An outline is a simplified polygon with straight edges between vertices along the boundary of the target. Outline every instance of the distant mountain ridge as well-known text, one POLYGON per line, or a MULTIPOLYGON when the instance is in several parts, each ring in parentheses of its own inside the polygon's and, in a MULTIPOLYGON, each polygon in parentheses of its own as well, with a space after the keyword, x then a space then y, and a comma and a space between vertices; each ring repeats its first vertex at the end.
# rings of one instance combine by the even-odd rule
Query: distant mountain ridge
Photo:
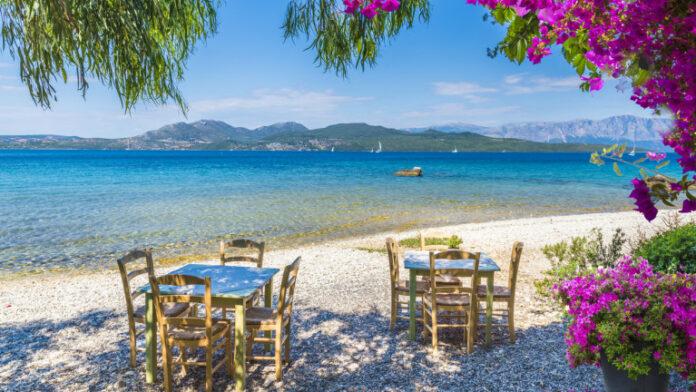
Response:
POLYGON ((559 143, 578 143, 601 144, 626 143, 633 146, 634 141, 637 147, 663 149, 661 133, 669 130, 673 123, 672 119, 658 118, 646 118, 628 115, 622 115, 599 120, 589 120, 585 119, 559 122, 538 122, 516 123, 493 127, 484 127, 471 124, 459 123, 437 125, 426 127, 405 129, 410 132, 421 132, 428 129, 433 129, 445 132, 474 132, 491 137, 514 138, 540 142, 559 143))
POLYGON ((598 146, 619 142, 633 142, 632 133, 636 133, 636 146, 641 147, 653 147, 653 143, 661 145, 659 133, 669 128, 670 121, 663 119, 648 119, 631 116, 618 116, 602 120, 580 120, 554 123, 550 122, 511 124, 495 127, 486 127, 473 124, 459 123, 438 126, 401 130, 362 123, 336 124, 317 129, 309 129, 300 123, 292 122, 278 123, 253 129, 233 126, 223 121, 206 119, 188 123, 181 122, 170 124, 134 137, 114 139, 51 135, 22 135, 0 136, 0 148, 53 149, 123 149, 146 150, 321 150, 368 151, 376 148, 382 142, 384 151, 450 151, 456 149, 460 151, 590 151, 598 146))

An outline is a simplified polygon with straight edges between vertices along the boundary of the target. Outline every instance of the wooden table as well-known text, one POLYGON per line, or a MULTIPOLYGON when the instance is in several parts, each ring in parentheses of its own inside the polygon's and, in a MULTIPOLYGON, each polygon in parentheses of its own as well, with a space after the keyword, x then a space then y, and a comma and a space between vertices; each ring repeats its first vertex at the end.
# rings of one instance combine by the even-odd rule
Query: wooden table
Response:
MULTIPOLYGON (((416 337, 416 288, 417 276, 427 276, 430 272, 429 251, 406 251, 404 254, 404 268, 409 269, 409 338, 414 341, 416 337)), ((490 345, 491 339, 492 313, 494 280, 494 273, 501 270, 494 260, 482 253, 479 263, 479 275, 487 280, 487 290, 486 301, 487 305, 486 318, 486 329, 485 333, 486 341, 486 345, 490 345)), ((473 259, 452 260, 438 259, 435 264, 436 269, 461 275, 465 271, 473 272, 473 259)))
MULTIPOLYGON (((237 392, 245 389, 246 365, 245 311, 247 302, 251 300, 254 293, 263 287, 265 306, 270 308, 272 299, 272 278, 280 270, 276 268, 262 268, 235 266, 189 264, 169 273, 189 275, 204 278, 209 276, 211 280, 212 302, 212 307, 224 307, 235 310, 234 336, 235 342, 234 364, 235 374, 235 385, 237 392)), ((137 291, 146 293, 146 377, 146 383, 156 383, 157 351, 157 330, 154 305, 149 284, 139 288, 137 291)), ((202 299, 204 290, 199 286, 193 286, 189 288, 179 288, 174 292, 167 291, 167 286, 160 286, 161 294, 190 294, 202 299)))

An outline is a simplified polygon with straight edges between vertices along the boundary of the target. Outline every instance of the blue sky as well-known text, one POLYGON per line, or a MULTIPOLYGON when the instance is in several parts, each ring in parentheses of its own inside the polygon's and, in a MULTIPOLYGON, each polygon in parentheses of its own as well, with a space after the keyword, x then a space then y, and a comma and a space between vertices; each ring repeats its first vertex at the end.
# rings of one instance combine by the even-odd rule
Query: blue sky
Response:
POLYGON ((579 92, 578 78, 562 57, 558 48, 538 66, 527 63, 519 66, 502 57, 493 59, 486 56, 486 48, 495 45, 504 35, 504 28, 482 21, 484 9, 466 4, 463 0, 433 1, 430 24, 420 24, 404 32, 383 49, 377 66, 364 72, 353 70, 346 79, 325 72, 314 64, 312 52, 305 51, 306 42, 283 42, 281 28, 286 1, 244 1, 229 1, 220 11, 218 33, 200 46, 190 60, 182 89, 191 109, 187 119, 173 106, 138 105, 131 114, 124 114, 113 91, 93 81, 84 101, 73 83, 58 87, 58 101, 50 111, 35 107, 18 77, 17 65, 8 54, 0 52, 0 134, 50 133, 102 137, 132 136, 177 121, 193 121, 204 118, 224 120, 235 126, 255 127, 281 121, 299 121, 310 127, 319 127, 338 122, 365 122, 400 128, 459 122, 492 125, 512 122, 569 120, 580 118, 597 119, 619 114, 652 115, 630 102, 628 92, 618 92, 615 82, 608 83, 603 91, 591 94, 579 92))

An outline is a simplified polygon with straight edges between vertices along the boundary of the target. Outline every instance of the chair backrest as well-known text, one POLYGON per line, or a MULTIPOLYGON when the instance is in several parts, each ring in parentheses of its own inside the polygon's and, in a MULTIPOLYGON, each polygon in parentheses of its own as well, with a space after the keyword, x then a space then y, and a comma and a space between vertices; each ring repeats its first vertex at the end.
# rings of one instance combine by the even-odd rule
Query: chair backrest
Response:
POLYGON ((302 257, 297 257, 292 263, 284 268, 278 299, 278 317, 291 317, 292 313, 293 303, 296 284, 301 258, 302 257))
POLYGON ((511 295, 513 296, 515 295, 516 283, 519 267, 522 252, 524 244, 521 242, 515 242, 512 248, 512 252, 510 262, 510 266, 508 278, 508 285, 511 295))
POLYGON ((386 239, 386 243, 387 253, 389 261, 391 287, 394 288, 397 286, 400 278, 399 265, 399 248, 398 243, 391 237, 386 239))
POLYGON ((247 239, 235 239, 231 241, 220 241, 220 260, 222 265, 224 265, 228 262, 248 262, 255 263, 258 268, 262 268, 265 249, 265 242, 257 242, 247 239), (243 253, 241 254, 226 255, 227 250, 238 250, 234 253, 243 253), (256 253, 256 255, 251 255, 248 253, 256 253))
POLYGON ((152 291, 158 323, 162 329, 162 337, 167 336, 167 330, 170 326, 193 327, 204 327, 208 339, 212 339, 212 307, 211 282, 209 277, 202 278, 194 276, 173 274, 150 278, 150 283, 152 291), (197 303, 205 305, 205 317, 202 319, 198 317, 166 317, 163 309, 163 305, 169 303, 197 303), (190 286, 204 286, 204 293, 203 298, 189 294, 162 294, 160 290, 162 286, 171 286, 175 287, 190 286))
POLYGON ((472 294, 472 301, 476 297, 477 289, 479 282, 479 276, 478 272, 481 254, 479 252, 475 253, 456 249, 439 252, 430 252, 430 279, 431 291, 433 294, 433 300, 437 293, 467 293, 472 294), (470 275, 471 277, 470 286, 438 285, 436 277, 445 273, 452 273, 452 271, 441 272, 444 271, 436 268, 436 259, 456 260, 471 259, 473 263, 472 269, 470 275))
POLYGON ((117 260, 117 262, 122 281, 129 320, 129 322, 132 322, 134 308, 133 303, 136 298, 142 294, 131 290, 130 281, 140 275, 147 274, 149 278, 154 276, 154 269, 151 249, 137 249, 131 251, 117 260), (145 266, 128 272, 128 264, 141 260, 141 259, 145 259, 145 266))
POLYGON ((421 251, 442 251, 448 249, 448 245, 427 245, 427 239, 422 232, 418 232, 419 238, 419 247, 421 251))

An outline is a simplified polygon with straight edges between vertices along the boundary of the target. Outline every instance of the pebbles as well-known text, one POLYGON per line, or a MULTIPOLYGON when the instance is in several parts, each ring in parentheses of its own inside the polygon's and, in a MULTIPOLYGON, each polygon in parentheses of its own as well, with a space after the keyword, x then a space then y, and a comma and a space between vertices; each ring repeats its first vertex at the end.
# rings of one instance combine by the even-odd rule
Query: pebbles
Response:
MULTIPOLYGON (((564 330, 559 313, 543 299, 535 296, 532 282, 548 265, 539 250, 542 245, 587 232, 596 225, 609 229, 621 225, 630 235, 643 220, 635 213, 617 213, 519 220, 455 226, 440 231, 461 235, 467 246, 487 251, 504 268, 496 283, 505 284, 510 247, 515 239, 526 242, 518 283, 516 319, 518 338, 516 344, 509 344, 505 331, 494 332, 495 344, 488 350, 479 345, 472 355, 466 355, 457 339, 443 335, 444 342, 437 355, 421 337, 413 343, 407 339, 407 321, 400 320, 394 332, 389 330, 389 275, 386 254, 357 250, 364 247, 381 247, 388 234, 268 253, 266 258, 268 266, 281 266, 302 254, 293 323, 292 363, 285 368, 283 382, 275 383, 272 363, 249 364, 247 381, 249 390, 394 391, 530 391, 603 390, 601 371, 593 367, 570 368, 565 360, 564 330)), ((109 391, 160 390, 162 385, 149 386, 144 383, 144 355, 139 353, 137 370, 129 367, 125 307, 118 272, 107 271, 88 275, 43 275, 4 281, 0 291, 0 390, 31 391, 105 390, 109 391)), ((175 389, 185 391, 202 390, 204 376, 201 368, 182 378, 175 370, 175 389)), ((233 390, 231 379, 222 371, 216 374, 215 390, 233 390)), ((672 389, 685 390, 688 384, 673 377, 672 389)), ((400 233, 400 238, 413 233, 400 233)))

